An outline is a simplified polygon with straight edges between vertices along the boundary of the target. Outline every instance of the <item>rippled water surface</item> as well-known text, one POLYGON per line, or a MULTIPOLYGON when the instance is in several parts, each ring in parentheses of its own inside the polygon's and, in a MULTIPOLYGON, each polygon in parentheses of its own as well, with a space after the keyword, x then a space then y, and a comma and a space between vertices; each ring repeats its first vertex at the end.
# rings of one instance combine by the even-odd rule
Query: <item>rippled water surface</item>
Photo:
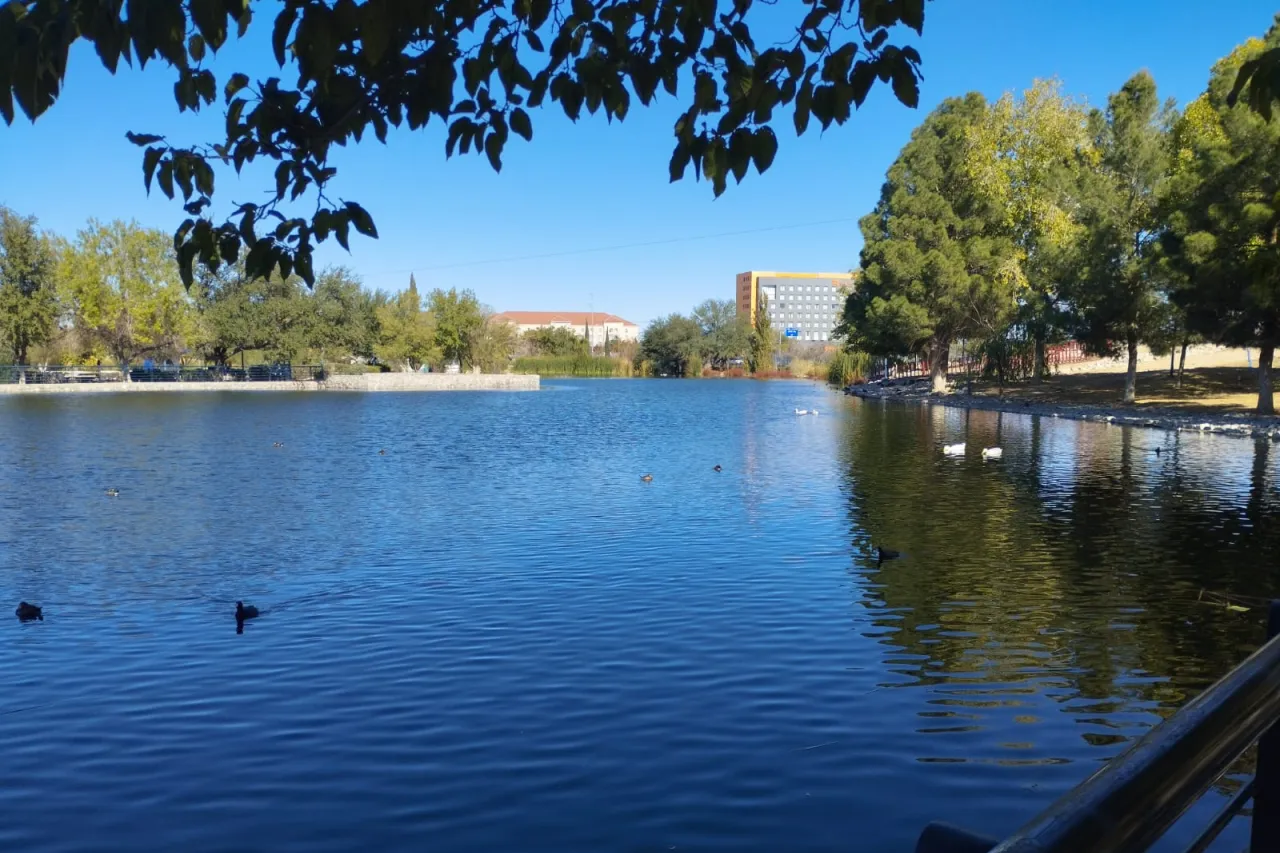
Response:
POLYGON ((5 624, 0 650, 0 849, 172 851, 789 851, 910 850, 923 823, 941 818, 996 835, 1009 832, 1246 656, 1262 639, 1262 615, 1197 602, 1201 589, 1260 597, 1278 594, 1277 448, 1242 440, 844 399, 809 383, 651 381, 547 382, 538 394, 95 396, 0 400, 0 601, 44 604, 44 622, 5 624), (256 603, 265 613, 236 635, 235 600, 256 603), (942 458, 941 443, 968 440, 965 459, 942 458), (906 553, 877 566, 873 543, 906 553), (983 463, 978 447, 1001 444, 1003 460, 983 463))

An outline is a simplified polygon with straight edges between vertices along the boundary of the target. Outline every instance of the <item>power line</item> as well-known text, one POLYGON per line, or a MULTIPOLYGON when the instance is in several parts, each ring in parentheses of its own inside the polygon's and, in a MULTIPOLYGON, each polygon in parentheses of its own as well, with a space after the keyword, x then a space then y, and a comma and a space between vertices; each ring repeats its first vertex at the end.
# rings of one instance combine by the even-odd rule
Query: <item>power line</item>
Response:
POLYGON ((857 221, 856 216, 821 221, 783 225, 708 234, 677 237, 664 239, 545 253, 496 258, 374 273, 373 275, 390 275, 447 270, 484 265, 527 261, 595 253, 699 241, 719 238, 790 230, 857 221))

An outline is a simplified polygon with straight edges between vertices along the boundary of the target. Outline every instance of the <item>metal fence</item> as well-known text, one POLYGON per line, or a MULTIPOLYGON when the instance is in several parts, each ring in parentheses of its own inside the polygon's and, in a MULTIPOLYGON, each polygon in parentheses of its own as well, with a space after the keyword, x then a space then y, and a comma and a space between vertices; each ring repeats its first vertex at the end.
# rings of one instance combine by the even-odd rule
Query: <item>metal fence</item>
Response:
POLYGON ((1253 803, 1249 853, 1280 851, 1280 709, 1280 603, 1270 605, 1267 643, 1231 672, 1004 841, 981 837, 944 824, 930 824, 919 838, 915 853, 1134 853, 1148 849, 1252 744, 1257 743, 1255 774, 1186 848, 1186 853, 1203 852, 1252 799, 1253 803))
MULTIPOLYGON (((884 362, 879 367, 873 379, 924 378, 930 374, 930 362, 924 358, 915 358, 899 362, 884 362)), ((1095 358, 1086 353, 1082 344, 1073 341, 1046 346, 1045 363, 1050 368, 1087 361, 1095 358)), ((983 355, 974 355, 948 360, 948 375, 972 373, 976 375, 982 374, 986 365, 983 355)), ((1011 359, 1010 370, 1030 372, 1030 361, 1030 356, 1011 359)))
POLYGON ((241 369, 224 366, 180 366, 176 365, 115 367, 97 366, 0 365, 0 384, 86 384, 136 382, 236 382, 287 381, 303 382, 322 380, 327 374, 323 365, 260 364, 241 369))

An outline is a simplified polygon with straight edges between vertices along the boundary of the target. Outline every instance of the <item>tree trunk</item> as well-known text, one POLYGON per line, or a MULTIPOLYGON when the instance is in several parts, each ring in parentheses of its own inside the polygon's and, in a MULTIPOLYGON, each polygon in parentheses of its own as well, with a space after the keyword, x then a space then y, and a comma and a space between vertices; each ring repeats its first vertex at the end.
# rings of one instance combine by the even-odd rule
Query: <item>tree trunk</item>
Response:
POLYGON ((1181 353, 1179 362, 1177 382, 1177 387, 1180 388, 1185 368, 1186 358, 1188 347, 1188 339, 1185 335, 1181 347, 1181 353))
POLYGON ((1136 400, 1136 375, 1138 359, 1138 338, 1136 328, 1130 327, 1127 334, 1128 361, 1125 382, 1123 402, 1127 404, 1133 404, 1136 400))
POLYGON ((947 392, 947 374, 949 351, 949 342, 934 340, 929 349, 931 385, 931 392, 939 395, 947 392))
POLYGON ((1175 375, 1175 360, 1176 352, 1175 348, 1171 346, 1170 357, 1170 362, 1169 375, 1172 379, 1175 375))
POLYGON ((1274 351, 1274 343, 1266 342, 1259 347, 1258 367, 1259 387, 1259 394, 1256 412, 1261 415, 1270 415, 1274 414, 1272 378, 1272 366, 1274 351))
POLYGON ((1040 383, 1043 379, 1046 373, 1046 345, 1044 336, 1039 334, 1035 337, 1034 346, 1034 353, 1032 379, 1032 383, 1040 383))

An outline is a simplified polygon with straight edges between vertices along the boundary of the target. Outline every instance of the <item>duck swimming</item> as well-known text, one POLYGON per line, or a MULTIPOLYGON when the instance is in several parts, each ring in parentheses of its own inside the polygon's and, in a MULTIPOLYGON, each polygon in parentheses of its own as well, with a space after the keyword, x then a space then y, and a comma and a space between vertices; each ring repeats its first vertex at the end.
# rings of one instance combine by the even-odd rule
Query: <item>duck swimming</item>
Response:
POLYGON ((653 478, 652 474, 643 474, 640 479, 644 482, 652 482, 653 478))
POLYGON ((249 619, 257 618, 260 614, 259 609, 255 606, 251 605, 245 606, 242 601, 236 601, 236 617, 237 621, 243 621, 249 619))
POLYGON ((284 443, 278 441, 273 443, 273 448, 282 448, 284 447, 284 443))
POLYGON ((902 555, 901 553, 893 550, 877 546, 877 554, 878 562, 883 562, 887 560, 892 560, 900 558, 902 555))
POLYGON ((965 443, 955 443, 957 444, 944 445, 942 449, 944 455, 953 456, 963 456, 965 453, 965 443))
POLYGON ((722 466, 718 464, 717 464, 713 467, 713 471, 717 472, 721 472, 722 470, 722 466))
POLYGON ((991 447, 987 448, 982 448, 981 455, 983 459, 998 459, 1002 458, 1002 448, 998 447, 991 447))
POLYGON ((15 612, 18 618, 23 621, 38 620, 43 621, 42 608, 24 601, 21 601, 15 612))
POLYGON ((383 456, 387 455, 386 454, 386 450, 384 449, 380 449, 378 455, 383 456))

